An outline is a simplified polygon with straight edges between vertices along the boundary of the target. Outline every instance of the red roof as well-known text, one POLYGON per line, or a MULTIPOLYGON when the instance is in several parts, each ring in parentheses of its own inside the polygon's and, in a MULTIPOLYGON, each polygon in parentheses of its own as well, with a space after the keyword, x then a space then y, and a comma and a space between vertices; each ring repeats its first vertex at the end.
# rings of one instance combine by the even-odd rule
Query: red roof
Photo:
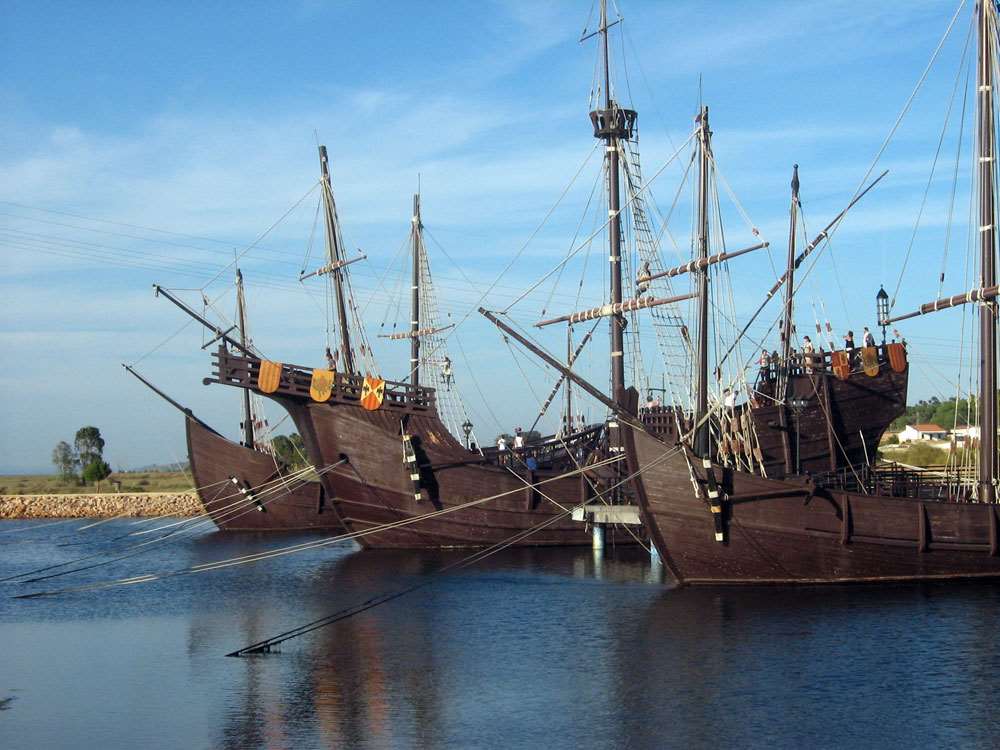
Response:
POLYGON ((912 426, 919 432, 948 432, 945 429, 935 424, 917 424, 912 426))

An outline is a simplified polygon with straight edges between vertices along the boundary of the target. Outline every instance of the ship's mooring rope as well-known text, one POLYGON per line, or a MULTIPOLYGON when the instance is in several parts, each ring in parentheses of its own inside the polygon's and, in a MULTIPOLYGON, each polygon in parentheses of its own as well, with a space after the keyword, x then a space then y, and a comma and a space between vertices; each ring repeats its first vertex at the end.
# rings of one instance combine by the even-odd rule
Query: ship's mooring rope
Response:
MULTIPOLYGON (((291 629, 272 637, 226 654, 226 656, 237 657, 270 652, 271 648, 294 638, 302 636, 436 583, 441 576, 453 571, 466 568, 508 548, 572 514, 576 510, 585 506, 587 501, 583 501, 572 507, 526 530, 517 533, 491 546, 475 552, 456 562, 446 565, 432 573, 428 579, 406 588, 378 595, 359 603, 291 629)), ((655 459, 644 469, 630 474, 608 489, 613 490, 631 481, 644 471, 674 455, 683 448, 674 447, 655 459)))
MULTIPOLYGON (((47 566, 0 579, 0 583, 11 582, 30 583, 95 568, 141 554, 157 544, 211 523, 210 514, 206 513, 186 521, 200 521, 175 530, 154 539, 128 546, 113 553, 103 552, 95 553, 64 562, 47 566), (116 555, 99 563, 78 567, 34 579, 25 579, 25 577, 108 556, 108 554, 116 555)), ((272 487, 262 491, 258 498, 262 507, 284 496, 287 492, 269 497, 265 497, 276 490, 272 487)), ((247 500, 242 509, 244 513, 257 511, 257 503, 253 500, 247 500)), ((111 539, 113 541, 133 535, 135 532, 111 539)), ((336 464, 324 469, 322 474, 340 464, 336 464)))
MULTIPOLYGON (((407 526, 522 492, 526 488, 520 487, 420 515, 318 540, 233 558, 191 566, 177 570, 146 574, 56 590, 38 592, 22 595, 14 598, 35 598, 79 591, 100 589, 151 582, 177 576, 197 573, 250 563, 323 547, 407 526)), ((580 474, 581 470, 575 470, 533 483, 532 488, 580 474)), ((617 456, 592 465, 591 469, 613 464, 623 460, 624 456, 617 456)), ((20 582, 30 584, 56 575, 20 582)))

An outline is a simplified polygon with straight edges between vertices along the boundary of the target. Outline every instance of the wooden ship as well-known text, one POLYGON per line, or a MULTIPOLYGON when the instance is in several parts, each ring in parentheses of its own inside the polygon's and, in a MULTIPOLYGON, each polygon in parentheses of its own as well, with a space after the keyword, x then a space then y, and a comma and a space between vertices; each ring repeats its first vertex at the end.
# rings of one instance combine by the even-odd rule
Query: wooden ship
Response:
MULTIPOLYGON (((539 329, 558 323, 572 324, 603 317, 609 318, 611 370, 609 394, 620 394, 627 385, 625 331, 639 332, 639 312, 654 316, 660 356, 673 381, 671 404, 661 405, 650 398, 637 415, 645 431, 670 444, 691 428, 694 412, 710 408, 710 379, 727 359, 738 359, 732 346, 712 372, 708 367, 708 305, 698 305, 694 327, 702 338, 692 342, 690 328, 676 306, 689 300, 708 299, 708 268, 769 247, 754 227, 755 243, 742 249, 710 253, 709 207, 718 200, 709 190, 716 180, 707 106, 699 112, 691 141, 695 146, 691 161, 697 175, 696 205, 702 218, 696 241, 696 256, 692 261, 669 268, 662 265, 660 249, 649 223, 637 150, 637 112, 614 100, 610 72, 609 29, 620 21, 608 21, 606 3, 601 2, 599 28, 582 39, 600 36, 603 102, 591 115, 595 136, 605 141, 608 158, 608 230, 612 261, 610 298, 604 306, 538 321, 539 329), (630 229, 637 246, 636 297, 625 299, 623 288, 622 215, 629 209, 630 229), (692 293, 680 293, 671 286, 672 279, 695 276, 692 293), (698 409, 690 409, 686 394, 697 400, 698 409)), ((763 353, 755 382, 740 383, 750 399, 727 409, 724 416, 698 432, 698 441, 712 440, 724 463, 763 472, 772 479, 805 472, 842 474, 874 463, 880 438, 891 422, 905 412, 909 370, 904 347, 895 343, 858 349, 849 355, 833 349, 815 351, 807 366, 790 351, 793 334, 791 296, 788 292, 781 334, 782 350, 763 353), (837 377, 818 380, 810 375, 815 368, 828 368, 837 377), (857 377, 867 366, 869 377, 857 377)), ((776 281, 737 338, 741 338, 779 291, 793 289, 796 271, 847 214, 885 176, 885 172, 864 189, 800 251, 793 231, 789 237, 787 271, 776 281)), ((494 317, 488 317, 508 335, 525 344, 525 339, 494 317)), ((798 200, 797 169, 793 179, 793 228, 798 200)), ((639 369, 632 367, 633 385, 638 385, 639 369)))
MULTIPOLYGON (((979 404, 981 437, 974 480, 958 476, 935 477, 905 469, 870 470, 847 450, 844 471, 823 471, 822 463, 810 467, 811 455, 789 462, 786 449, 784 471, 773 477, 766 471, 749 471, 722 460, 709 439, 711 427, 725 417, 719 409, 709 410, 701 390, 687 430, 680 438, 664 443, 631 418, 624 437, 637 497, 650 537, 671 574, 685 584, 802 584, 994 577, 1000 575, 997 503, 997 346, 995 77, 998 8, 992 0, 977 5, 978 53, 976 81, 978 129, 976 141, 977 201, 978 285, 970 291, 925 304, 912 314, 890 317, 888 294, 878 296, 878 320, 883 327, 908 318, 971 303, 979 310, 979 404)), ((840 384, 855 381, 864 389, 887 369, 905 373, 905 352, 900 344, 889 344, 872 353, 870 346, 855 353, 839 351, 818 360, 779 358, 773 376, 776 409, 790 408, 801 391, 787 386, 797 366, 811 390, 824 395, 840 384), (842 369, 852 355, 862 358, 862 372, 842 369)), ((708 267, 702 252, 700 312, 708 307, 708 267)), ((814 440, 843 434, 832 419, 825 427, 810 427, 814 440)), ((790 323, 793 264, 788 264, 785 323, 790 323)), ((707 378, 707 360, 703 356, 696 362, 702 382, 707 378)), ((790 440, 799 440, 793 427, 790 440)))
MULTIPOLYGON (((906 348, 899 342, 859 346, 851 350, 838 349, 831 340, 829 351, 821 348, 808 355, 808 361, 793 352, 793 294, 796 272, 847 213, 880 179, 854 198, 800 253, 797 248, 795 227, 799 200, 798 166, 793 168, 787 267, 741 332, 745 332, 757 319, 767 302, 784 289, 784 309, 780 324, 780 350, 761 352, 754 382, 745 382, 748 402, 725 405, 719 417, 698 434, 703 442, 711 437, 723 461, 757 467, 772 480, 799 474, 848 474, 877 462, 877 448, 888 425, 905 412, 909 370, 906 348), (830 377, 814 377, 815 372, 824 372, 830 377)), ((763 247, 761 243, 745 250, 709 255, 707 215, 701 215, 698 236, 699 257, 690 263, 639 278, 640 283, 687 273, 698 274, 698 298, 706 291, 709 267, 763 247)), ((646 431, 666 442, 675 441, 682 431, 692 428, 694 409, 640 406, 639 416, 646 431)), ((694 358, 699 375, 695 390, 703 412, 708 409, 708 342, 700 338, 694 358)), ((706 106, 697 118, 699 151, 710 152, 711 134, 706 106)), ((699 190, 707 188, 710 159, 702 157, 699 190)), ((707 306, 698 306, 699 330, 707 331, 707 306)), ((721 359, 731 356, 732 346, 721 359)))
POLYGON ((592 543, 586 527, 570 518, 565 510, 599 493, 600 469, 581 465, 600 460, 605 429, 598 425, 516 450, 501 451, 463 444, 448 428, 439 412, 440 389, 423 385, 421 342, 443 330, 422 312, 422 283, 427 279, 419 201, 415 197, 411 242, 413 271, 410 330, 398 338, 410 341, 411 369, 407 382, 386 381, 372 374, 376 369, 362 328, 356 318, 349 283, 349 260, 345 257, 324 148, 319 147, 328 261, 316 274, 328 275, 334 292, 339 344, 337 355, 321 369, 263 360, 233 340, 223 342, 216 353, 215 374, 204 381, 247 389, 273 399, 290 413, 322 482, 332 512, 363 546, 404 548, 485 546, 507 542, 516 545, 571 545, 592 543), (419 522, 364 535, 369 528, 419 518, 419 522), (361 338, 358 358, 353 337, 361 338))
MULTIPOLYGON (((286 531, 310 529, 341 532, 344 528, 326 501, 326 492, 319 480, 307 478, 309 472, 295 472, 276 456, 268 438, 262 433, 267 423, 254 406, 249 390, 243 394, 241 429, 244 441, 237 443, 226 438, 130 368, 126 369, 184 414, 189 467, 199 499, 205 511, 221 531, 286 531)), ((241 346, 250 348, 242 273, 236 269, 237 324, 241 346)), ((189 313, 194 312, 166 290, 157 287, 157 291, 189 313)), ((220 338, 227 337, 232 330, 224 332, 201 319, 220 338)))
MULTIPOLYGON (((795 213, 798 203, 797 169, 793 174, 788 268, 767 296, 768 300, 783 286, 782 353, 767 358, 744 406, 710 396, 710 384, 720 367, 709 368, 710 267, 758 248, 709 254, 710 134, 706 107, 696 117, 695 139, 699 168, 694 261, 665 273, 647 273, 638 280, 695 273, 694 393, 690 407, 640 408, 637 389, 619 387, 610 398, 524 336, 481 309, 494 323, 617 415, 634 495, 651 541, 672 576, 681 584, 808 584, 992 577, 1000 575, 997 503, 997 321, 994 67, 996 63, 997 11, 995 0, 978 4, 977 115, 978 219, 974 234, 978 240, 980 277, 977 288, 922 305, 915 313, 891 317, 888 295, 881 289, 877 297, 878 324, 883 327, 883 345, 868 341, 852 350, 791 352, 795 270, 840 217, 798 255, 795 246, 795 213), (885 328, 895 322, 966 304, 976 304, 979 312, 979 404, 981 437, 974 480, 961 471, 940 477, 896 466, 875 467, 875 447, 892 418, 902 413, 909 367, 903 342, 885 343, 885 328), (857 429, 857 444, 845 431, 857 429)), ((608 315, 653 308, 661 303, 653 295, 615 302, 597 309, 608 315)), ((574 321, 597 310, 539 322, 574 321)), ((602 2, 601 27, 606 41, 608 23, 602 2)))

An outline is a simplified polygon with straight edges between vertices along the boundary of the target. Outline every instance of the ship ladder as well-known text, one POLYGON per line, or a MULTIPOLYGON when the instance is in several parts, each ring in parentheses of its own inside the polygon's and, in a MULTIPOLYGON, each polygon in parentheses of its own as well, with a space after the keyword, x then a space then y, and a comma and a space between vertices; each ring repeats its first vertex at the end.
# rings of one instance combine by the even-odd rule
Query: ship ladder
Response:
POLYGON ((403 433, 402 435, 403 457, 404 465, 409 474, 409 478, 411 482, 415 501, 419 503, 422 499, 419 468, 417 464, 417 458, 412 443, 412 438, 409 434, 403 433))
POLYGON ((714 473, 711 460, 705 457, 703 464, 705 471, 708 496, 714 523, 715 535, 715 540, 721 543, 725 542, 726 531, 723 504, 724 500, 714 473))

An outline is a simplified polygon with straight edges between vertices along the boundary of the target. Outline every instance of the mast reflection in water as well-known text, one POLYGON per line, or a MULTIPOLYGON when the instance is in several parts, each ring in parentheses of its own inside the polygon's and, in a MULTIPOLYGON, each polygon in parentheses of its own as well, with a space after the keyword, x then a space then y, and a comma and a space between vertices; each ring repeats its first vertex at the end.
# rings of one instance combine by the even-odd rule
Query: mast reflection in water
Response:
MULTIPOLYGON (((651 581, 650 565, 640 549, 608 549, 600 560, 588 549, 513 549, 462 573, 285 645, 283 654, 233 660, 223 653, 378 594, 417 583, 463 552, 358 552, 350 545, 155 584, 33 600, 0 599, 0 707, 0 747, 143 747, 303 748, 326 747, 659 747, 799 745, 815 747, 947 744, 989 748, 999 728, 992 707, 1000 650, 991 634, 1000 628, 1000 585, 978 584, 836 588, 675 590, 651 581)), ((208 535, 74 577, 78 583, 149 570, 172 569, 304 541, 315 535, 208 535)), ((125 521, 93 528, 87 546, 57 547, 58 535, 48 528, 1 535, 0 577, 111 547, 107 540, 131 529, 125 521)), ((0 531, 29 526, 29 522, 2 522, 0 531)), ((20 593, 28 587, 10 585, 5 593, 20 593)))

